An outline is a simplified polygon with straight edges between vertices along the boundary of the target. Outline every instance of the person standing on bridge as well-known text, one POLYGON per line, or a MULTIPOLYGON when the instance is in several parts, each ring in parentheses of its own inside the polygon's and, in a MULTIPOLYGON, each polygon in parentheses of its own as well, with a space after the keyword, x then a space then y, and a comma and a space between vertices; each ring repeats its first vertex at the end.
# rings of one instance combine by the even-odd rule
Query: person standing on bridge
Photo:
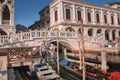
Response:
POLYGON ((53 63, 53 54, 55 54, 55 52, 56 46, 52 44, 51 45, 49 48, 50 50, 50 58, 52 59, 50 59, 53 63))
POLYGON ((40 57, 41 55, 40 64, 42 64, 43 65, 42 61, 43 63, 43 59, 44 61, 45 59, 44 64, 45 65, 47 65, 47 46, 45 45, 45 41, 43 41, 41 46, 40 49, 40 57))

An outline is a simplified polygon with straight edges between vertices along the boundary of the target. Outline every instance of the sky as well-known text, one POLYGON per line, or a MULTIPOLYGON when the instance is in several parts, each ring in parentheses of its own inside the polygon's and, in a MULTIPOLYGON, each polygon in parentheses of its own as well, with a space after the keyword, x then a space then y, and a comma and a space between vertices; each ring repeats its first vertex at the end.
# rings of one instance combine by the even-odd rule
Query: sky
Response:
MULTIPOLYGON (((52 0, 15 0, 15 26, 17 24, 21 24, 26 26, 27 27, 28 27, 34 23, 34 22, 39 20, 40 19, 39 12, 39 11, 49 4, 51 1, 52 0)), ((120 2, 120 0, 85 0, 83 1, 89 2, 95 4, 101 5, 105 5, 106 3, 113 2, 120 2)))

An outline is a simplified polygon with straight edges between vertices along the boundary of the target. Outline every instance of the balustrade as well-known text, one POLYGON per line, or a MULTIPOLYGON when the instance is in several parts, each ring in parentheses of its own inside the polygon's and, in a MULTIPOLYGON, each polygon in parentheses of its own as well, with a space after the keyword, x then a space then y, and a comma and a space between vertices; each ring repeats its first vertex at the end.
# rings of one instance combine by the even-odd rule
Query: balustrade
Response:
MULTIPOLYGON (((21 32, 16 34, 10 35, 1 35, 0 38, 0 43, 1 45, 4 44, 12 43, 26 41, 32 40, 36 38, 45 38, 46 34, 46 31, 32 31, 28 32, 21 32)), ((69 32, 59 31, 59 38, 67 38, 68 39, 73 38, 77 38, 77 34, 74 32, 69 32)), ((57 34, 57 32, 55 31, 48 31, 47 33, 47 37, 48 39, 52 38, 56 38, 57 34)), ((87 37, 87 41, 92 41, 90 40, 95 41, 90 38, 92 37, 88 38, 87 37)))

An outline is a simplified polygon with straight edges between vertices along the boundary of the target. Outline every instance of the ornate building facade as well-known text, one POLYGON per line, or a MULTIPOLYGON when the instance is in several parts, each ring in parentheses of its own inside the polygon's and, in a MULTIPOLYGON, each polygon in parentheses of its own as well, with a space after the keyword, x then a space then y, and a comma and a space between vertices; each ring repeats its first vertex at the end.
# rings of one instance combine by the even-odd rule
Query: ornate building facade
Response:
POLYGON ((16 33, 15 32, 14 19, 14 0, 0 0, 0 35, 8 35, 16 33))
POLYGON ((83 23, 84 31, 84 35, 86 39, 88 38, 90 39, 95 38, 93 39, 101 38, 107 41, 115 41, 116 37, 120 37, 120 2, 111 3, 104 6, 97 5, 85 2, 81 0, 53 0, 50 4, 50 26, 52 29, 59 28, 59 30, 67 31, 71 31, 75 32, 79 31, 79 33, 81 28, 80 25, 81 25, 80 22, 82 19, 83 23), (102 35, 103 37, 100 36, 102 35))
POLYGON ((49 6, 47 6, 39 12, 40 18, 40 20, 35 22, 35 23, 30 26, 29 29, 35 30, 36 29, 43 29, 47 27, 49 28, 50 26, 50 11, 49 6))

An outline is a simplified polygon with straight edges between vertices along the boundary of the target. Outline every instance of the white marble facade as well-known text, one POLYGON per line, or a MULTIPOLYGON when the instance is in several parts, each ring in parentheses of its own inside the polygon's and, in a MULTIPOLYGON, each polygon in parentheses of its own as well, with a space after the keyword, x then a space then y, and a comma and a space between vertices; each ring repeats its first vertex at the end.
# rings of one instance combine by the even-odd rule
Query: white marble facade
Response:
POLYGON ((60 29, 58 30, 69 31, 73 31, 77 32, 80 28, 80 21, 82 18, 84 30, 84 34, 86 38, 90 38, 94 37, 94 39, 97 38, 102 35, 103 36, 102 38, 107 41, 115 41, 116 37, 119 37, 120 35, 120 6, 120 2, 114 3, 110 5, 102 6, 89 3, 85 2, 82 0, 53 0, 50 4, 50 27, 53 29, 57 27, 60 29))

